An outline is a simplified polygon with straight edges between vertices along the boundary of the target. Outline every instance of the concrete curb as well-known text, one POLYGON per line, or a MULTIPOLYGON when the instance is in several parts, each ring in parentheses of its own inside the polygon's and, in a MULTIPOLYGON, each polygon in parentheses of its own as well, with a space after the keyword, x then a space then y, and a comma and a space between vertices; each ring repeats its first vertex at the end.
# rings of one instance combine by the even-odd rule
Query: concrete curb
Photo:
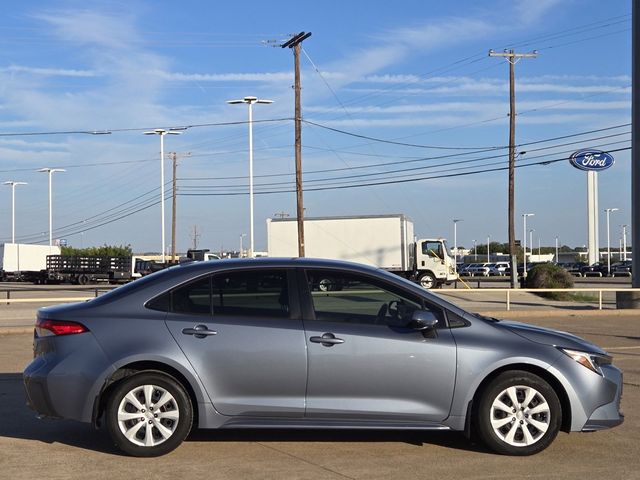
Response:
POLYGON ((24 326, 20 326, 18 327, 0 327, 0 335, 16 334, 20 334, 33 333, 34 329, 34 326, 30 326, 28 327, 24 326))
POLYGON ((543 310, 510 310, 512 311, 502 310, 497 311, 495 310, 488 311, 478 310, 477 312, 483 315, 501 318, 540 317, 538 318, 559 317, 600 317, 609 316, 640 316, 640 310, 630 309, 614 309, 592 310, 551 309, 543 310))

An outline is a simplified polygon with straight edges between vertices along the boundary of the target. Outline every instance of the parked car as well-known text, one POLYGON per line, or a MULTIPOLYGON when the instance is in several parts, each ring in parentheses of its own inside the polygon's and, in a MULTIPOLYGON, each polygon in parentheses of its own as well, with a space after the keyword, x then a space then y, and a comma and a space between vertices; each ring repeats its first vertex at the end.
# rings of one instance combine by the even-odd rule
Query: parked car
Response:
POLYGON ((158 456, 177 448, 192 428, 345 428, 473 431, 489 448, 504 455, 533 455, 549 446, 559 431, 595 431, 618 425, 624 420, 619 410, 623 375, 604 350, 572 334, 495 319, 467 312, 400 276, 367 266, 328 260, 263 258, 181 264, 147 276, 86 302, 39 309, 34 334, 34 358, 23 373, 28 403, 40 416, 72 419, 106 427, 116 446, 132 456, 158 456), (339 291, 321 291, 314 288, 322 278, 337 279, 344 288, 339 291))
POLYGON ((508 273, 510 274, 510 262, 496 262, 489 265, 489 276, 504 276, 508 273))
POLYGON ((625 261, 619 262, 611 266, 611 272, 612 276, 631 276, 632 272, 632 261, 625 261))
POLYGON ((596 276, 600 277, 608 275, 608 267, 606 263, 597 262, 590 265, 583 266, 580 270, 582 276, 596 276))
POLYGON ((483 263, 481 264, 472 264, 466 271, 468 276, 489 276, 490 270, 490 263, 483 263))
POLYGON ((582 269, 588 265, 584 262, 575 262, 571 263, 563 263, 558 265, 567 271, 572 275, 580 277, 582 276, 582 269))

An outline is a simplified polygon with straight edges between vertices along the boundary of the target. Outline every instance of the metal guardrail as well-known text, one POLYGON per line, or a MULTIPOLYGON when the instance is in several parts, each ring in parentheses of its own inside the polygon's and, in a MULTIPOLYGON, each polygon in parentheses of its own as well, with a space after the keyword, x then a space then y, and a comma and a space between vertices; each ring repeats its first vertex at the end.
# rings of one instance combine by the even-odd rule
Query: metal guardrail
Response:
POLYGON ((532 288, 527 289, 495 288, 475 288, 473 289, 447 289, 437 293, 444 293, 449 292, 457 294, 464 293, 464 294, 471 293, 489 293, 504 292, 506 295, 506 310, 510 312, 511 302, 511 295, 521 293, 561 293, 565 292, 572 293, 583 293, 581 292, 591 293, 598 292, 598 309, 603 310, 603 292, 640 292, 640 288, 549 288, 545 289, 541 288, 532 289, 532 288))
POLYGON ((54 289, 21 289, 6 289, 0 290, 0 295, 2 295, 6 298, 0 298, 0 304, 24 303, 69 302, 83 301, 98 297, 100 294, 112 290, 109 288, 75 289, 72 288, 64 290, 75 292, 92 292, 93 296, 75 297, 47 297, 25 298, 11 298, 11 294, 17 292, 21 293, 28 292, 48 292, 57 291, 54 289))
MULTIPOLYGON (((511 311, 511 298, 512 294, 527 293, 598 293, 598 309, 603 310, 603 293, 608 292, 640 292, 640 288, 574 288, 522 289, 501 288, 448 289, 439 291, 438 293, 447 294, 466 294, 470 293, 481 294, 504 292, 505 296, 506 310, 511 311)), ((16 290, 0 290, 0 292, 5 293, 6 298, 0 298, 0 304, 25 303, 40 303, 71 302, 85 301, 99 296, 99 294, 111 290, 96 288, 92 290, 93 296, 75 297, 47 297, 25 298, 11 298, 11 292, 26 292, 22 289, 16 290)), ((54 291, 56 290, 33 289, 28 291, 54 291)))

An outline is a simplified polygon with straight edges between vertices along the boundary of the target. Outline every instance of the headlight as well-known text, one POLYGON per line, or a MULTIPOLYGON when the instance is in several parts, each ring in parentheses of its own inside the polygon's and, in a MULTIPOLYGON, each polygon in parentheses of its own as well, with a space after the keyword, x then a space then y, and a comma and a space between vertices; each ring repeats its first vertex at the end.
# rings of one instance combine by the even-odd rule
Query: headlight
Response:
POLYGON ((600 375, 603 376, 601 368, 602 365, 610 365, 612 362, 612 357, 607 355, 603 355, 592 353, 560 348, 561 351, 583 366, 600 375))

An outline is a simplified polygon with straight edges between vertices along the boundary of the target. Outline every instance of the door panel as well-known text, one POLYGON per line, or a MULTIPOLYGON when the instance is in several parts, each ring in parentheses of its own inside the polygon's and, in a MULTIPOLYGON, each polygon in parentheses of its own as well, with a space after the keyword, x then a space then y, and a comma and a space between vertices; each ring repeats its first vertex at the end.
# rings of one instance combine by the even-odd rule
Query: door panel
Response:
POLYGON ((285 416, 303 417, 307 372, 306 349, 302 325, 296 304, 298 297, 290 298, 291 281, 285 270, 254 269, 245 271, 221 272, 207 279, 176 289, 171 294, 171 311, 166 318, 166 325, 200 377, 216 410, 224 415, 285 416))
POLYGON ((421 332, 406 327, 413 311, 421 307, 413 294, 399 291, 397 287, 350 275, 341 277, 340 271, 331 274, 341 286, 341 290, 321 291, 314 285, 321 275, 311 270, 308 275, 313 310, 305 315, 304 325, 308 352, 308 376, 306 416, 311 417, 391 420, 442 421, 448 416, 452 399, 456 372, 456 347, 449 328, 438 328, 436 338, 428 338, 421 332), (331 343, 322 343, 317 337, 334 338, 331 343))

